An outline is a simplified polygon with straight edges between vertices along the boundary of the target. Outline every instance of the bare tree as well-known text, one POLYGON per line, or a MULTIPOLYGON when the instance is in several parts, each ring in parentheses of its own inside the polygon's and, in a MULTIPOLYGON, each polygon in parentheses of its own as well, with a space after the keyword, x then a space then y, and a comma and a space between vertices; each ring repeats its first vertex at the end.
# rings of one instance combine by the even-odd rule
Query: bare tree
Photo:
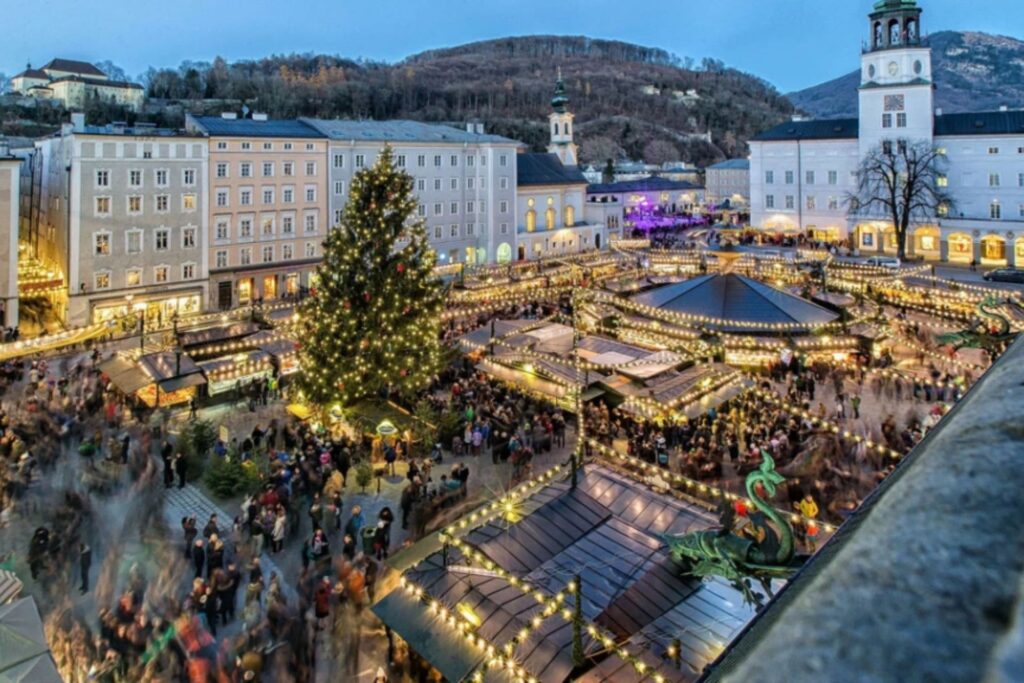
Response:
POLYGON ((946 163, 946 157, 926 141, 895 140, 883 142, 868 152, 860 164, 857 174, 857 191, 846 199, 850 214, 862 217, 879 217, 891 219, 897 239, 898 256, 905 259, 907 235, 912 224, 935 219, 952 208, 952 197, 939 185, 946 163))

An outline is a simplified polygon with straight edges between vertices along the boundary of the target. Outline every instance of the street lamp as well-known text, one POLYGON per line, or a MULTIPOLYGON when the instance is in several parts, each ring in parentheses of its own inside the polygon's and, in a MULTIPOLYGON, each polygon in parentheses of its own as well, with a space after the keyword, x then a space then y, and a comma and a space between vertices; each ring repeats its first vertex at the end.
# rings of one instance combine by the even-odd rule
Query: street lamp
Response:
POLYGON ((179 314, 176 308, 173 313, 171 318, 173 333, 175 340, 177 340, 178 332, 179 314))

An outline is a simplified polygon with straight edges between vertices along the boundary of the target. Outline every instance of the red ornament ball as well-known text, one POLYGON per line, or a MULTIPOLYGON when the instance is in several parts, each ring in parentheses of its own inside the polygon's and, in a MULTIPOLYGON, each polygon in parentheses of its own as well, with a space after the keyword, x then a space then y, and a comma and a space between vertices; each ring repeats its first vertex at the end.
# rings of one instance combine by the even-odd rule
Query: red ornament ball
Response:
POLYGON ((371 299, 371 295, 367 292, 365 293, 364 293, 363 297, 366 302, 369 302, 371 299))
POLYGON ((400 376, 405 377, 407 374, 407 370, 403 368, 399 371, 400 376))
POLYGON ((403 263, 398 263, 397 265, 397 269, 398 273, 404 273, 405 269, 405 264, 403 263))

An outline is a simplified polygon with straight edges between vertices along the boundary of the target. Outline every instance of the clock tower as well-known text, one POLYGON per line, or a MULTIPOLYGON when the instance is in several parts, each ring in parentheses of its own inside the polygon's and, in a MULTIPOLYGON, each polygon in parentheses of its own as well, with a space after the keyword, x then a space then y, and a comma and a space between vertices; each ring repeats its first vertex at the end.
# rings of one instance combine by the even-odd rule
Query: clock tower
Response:
POLYGON ((551 101, 552 111, 549 115, 550 135, 550 143, 546 151, 557 154, 564 166, 578 166, 578 146, 574 143, 573 122, 573 114, 567 110, 569 99, 566 94, 564 82, 559 68, 553 97, 551 101))
POLYGON ((931 51, 921 33, 920 19, 922 11, 915 0, 877 0, 870 16, 870 39, 862 54, 861 79, 859 90, 859 134, 861 157, 884 140, 931 141, 933 137, 934 114, 931 51))

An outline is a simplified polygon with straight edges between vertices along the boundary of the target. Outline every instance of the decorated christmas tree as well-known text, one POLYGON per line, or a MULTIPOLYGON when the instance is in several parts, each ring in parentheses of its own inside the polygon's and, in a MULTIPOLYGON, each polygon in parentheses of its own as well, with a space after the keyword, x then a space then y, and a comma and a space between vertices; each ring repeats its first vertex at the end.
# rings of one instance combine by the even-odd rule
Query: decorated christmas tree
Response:
POLYGON ((439 370, 441 356, 440 331, 445 289, 432 272, 437 256, 428 245, 424 221, 415 216, 417 203, 413 191, 413 178, 394 167, 391 149, 385 146, 375 165, 355 174, 341 224, 331 230, 324 244, 324 261, 317 269, 317 281, 309 297, 300 306, 300 356, 302 371, 298 384, 305 400, 320 406, 350 405, 360 399, 380 394, 382 389, 395 389, 407 394, 426 387, 439 370))

